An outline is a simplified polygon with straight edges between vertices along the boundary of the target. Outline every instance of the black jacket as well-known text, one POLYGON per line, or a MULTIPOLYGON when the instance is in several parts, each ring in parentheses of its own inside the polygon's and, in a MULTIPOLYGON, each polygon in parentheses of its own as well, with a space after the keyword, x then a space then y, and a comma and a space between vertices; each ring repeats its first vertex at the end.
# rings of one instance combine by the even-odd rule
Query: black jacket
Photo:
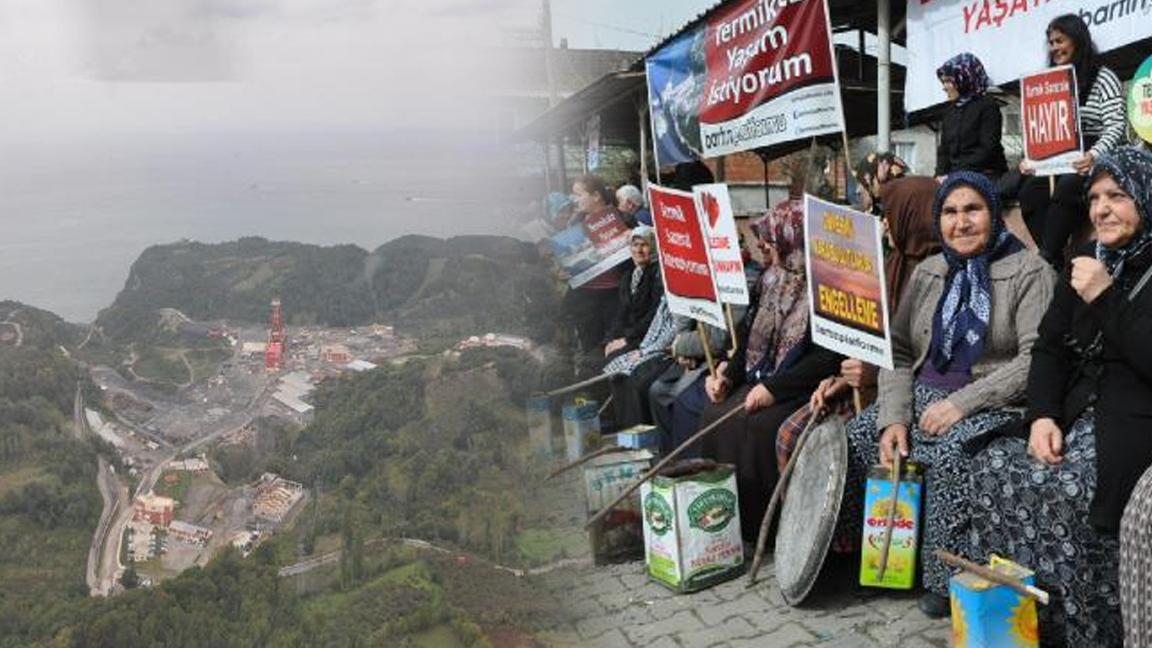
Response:
POLYGON ((634 295, 631 291, 631 279, 634 266, 629 262, 626 266, 618 288, 619 303, 618 308, 605 337, 605 343, 622 337, 627 341, 629 349, 637 348, 644 337, 658 308, 664 290, 658 263, 654 260, 643 268, 641 280, 634 295))
MULTIPOLYGON (((1097 487, 1090 511, 1090 520, 1095 526, 1112 531, 1118 529, 1123 509, 1137 480, 1152 460, 1152 285, 1146 285, 1133 299, 1132 290, 1152 264, 1152 249, 1128 260, 1120 277, 1091 304, 1085 304, 1070 286, 1067 273, 1058 285, 1052 303, 1040 325, 1037 340, 1033 348, 1028 383, 1029 421, 1044 417, 1053 418, 1066 434, 1076 419, 1090 406, 1095 409, 1095 434, 1097 454, 1097 487)), ((1092 255, 1090 247, 1081 252, 1092 255)))
POLYGON ((958 107, 950 106, 942 119, 940 142, 937 151, 936 176, 942 176, 954 171, 969 170, 997 177, 1007 171, 1007 165, 1001 141, 1002 118, 999 104, 989 96, 983 95, 958 107))

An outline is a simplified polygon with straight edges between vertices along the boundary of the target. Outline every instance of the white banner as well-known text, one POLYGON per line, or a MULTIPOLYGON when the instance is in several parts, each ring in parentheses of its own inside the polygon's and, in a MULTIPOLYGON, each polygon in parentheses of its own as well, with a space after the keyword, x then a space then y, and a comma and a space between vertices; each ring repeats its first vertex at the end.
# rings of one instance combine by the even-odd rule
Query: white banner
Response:
POLYGON ((905 110, 911 112, 947 101, 934 72, 940 65, 956 54, 969 51, 981 60, 993 84, 998 85, 1016 81, 1025 74, 1047 66, 1046 26, 1054 17, 1070 13, 1080 15, 1088 25, 1095 43, 1102 53, 1152 36, 1152 0, 908 0, 907 7, 907 44, 908 66, 905 88, 905 110))
POLYGON ((726 304, 749 305, 749 294, 736 225, 727 184, 717 183, 693 186, 693 194, 706 231, 719 301, 726 304))

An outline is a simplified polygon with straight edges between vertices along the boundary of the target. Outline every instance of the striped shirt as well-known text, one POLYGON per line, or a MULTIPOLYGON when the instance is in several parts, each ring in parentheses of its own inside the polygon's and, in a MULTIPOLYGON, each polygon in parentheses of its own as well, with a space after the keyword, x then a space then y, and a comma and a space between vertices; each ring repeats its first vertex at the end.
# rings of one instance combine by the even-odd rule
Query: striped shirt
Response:
POLYGON ((1107 67, 1101 66, 1087 98, 1080 107, 1080 122, 1084 137, 1096 141, 1090 150, 1097 158, 1101 155, 1110 152, 1117 147, 1123 145, 1127 135, 1126 126, 1125 102, 1123 94, 1123 86, 1114 72, 1107 67))

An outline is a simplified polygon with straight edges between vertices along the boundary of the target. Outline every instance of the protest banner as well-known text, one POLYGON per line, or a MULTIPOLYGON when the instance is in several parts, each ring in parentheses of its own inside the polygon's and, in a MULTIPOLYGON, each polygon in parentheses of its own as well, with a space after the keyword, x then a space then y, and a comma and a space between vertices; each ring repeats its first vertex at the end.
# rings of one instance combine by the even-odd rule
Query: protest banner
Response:
POLYGON ((1021 77, 1021 118, 1025 160, 1034 170, 1036 175, 1047 176, 1076 173, 1072 163, 1083 155, 1083 144, 1080 126, 1078 94, 1075 70, 1072 65, 1064 65, 1021 77))
POLYGON ((573 225, 548 238, 555 260, 562 270, 569 275, 570 288, 577 288, 629 258, 630 254, 630 229, 615 212, 608 210, 596 216, 589 216, 581 223, 573 225))
POLYGON ((668 306, 672 313, 689 317, 721 328, 725 327, 724 313, 720 305, 704 229, 692 194, 662 187, 650 183, 648 187, 649 201, 656 231, 660 264, 668 306))
POLYGON ((851 357, 889 369, 893 368, 886 289, 881 241, 882 233, 880 221, 873 216, 805 195, 804 202, 804 226, 813 341, 826 348, 851 357))
POLYGON ((670 42, 646 58, 650 110, 657 158, 662 165, 724 155, 840 131, 844 123, 825 0, 744 0, 724 5, 698 26, 670 42))
POLYGON ((1129 91, 1128 110, 1129 119, 1133 129, 1141 139, 1148 143, 1152 143, 1152 55, 1143 61, 1132 79, 1129 91))
POLYGON ((926 82, 936 78, 935 70, 945 61, 960 52, 969 52, 980 58, 993 85, 1000 85, 1016 81, 1029 71, 1043 68, 1047 63, 1046 27, 1053 18, 1068 13, 1079 15, 1089 27, 1093 41, 1101 53, 1152 37, 1152 3, 1148 0, 1062 0, 1058 2, 1029 0, 908 0, 906 53, 908 62, 904 98, 904 109, 910 113, 946 101, 938 84, 926 82), (1006 55, 1006 44, 1013 48, 1010 55, 1006 55))
POLYGON ((719 300, 723 304, 749 305, 749 294, 737 229, 727 184, 718 183, 693 186, 693 195, 706 232, 719 300))

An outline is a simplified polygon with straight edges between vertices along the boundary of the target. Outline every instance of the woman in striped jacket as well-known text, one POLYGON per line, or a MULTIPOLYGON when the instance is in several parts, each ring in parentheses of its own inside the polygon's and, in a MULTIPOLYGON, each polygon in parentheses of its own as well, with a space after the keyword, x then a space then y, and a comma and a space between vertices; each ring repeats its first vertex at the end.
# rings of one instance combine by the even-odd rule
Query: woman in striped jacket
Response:
MULTIPOLYGON (((1087 225, 1087 210, 1084 201, 1084 177, 1097 159, 1124 144, 1126 139, 1126 118, 1122 84, 1114 72, 1101 64, 1087 26, 1077 14, 1064 14, 1050 21, 1046 31, 1050 66, 1074 65, 1078 87, 1080 126, 1087 152, 1072 164, 1078 173, 1058 176, 1052 192, 1047 178, 1031 177, 1020 190, 1019 199, 1025 221, 1043 256, 1059 270, 1063 265, 1065 248, 1070 237, 1079 229, 1087 225)), ((1029 174, 1033 171, 1022 161, 1021 173, 1029 174)))

